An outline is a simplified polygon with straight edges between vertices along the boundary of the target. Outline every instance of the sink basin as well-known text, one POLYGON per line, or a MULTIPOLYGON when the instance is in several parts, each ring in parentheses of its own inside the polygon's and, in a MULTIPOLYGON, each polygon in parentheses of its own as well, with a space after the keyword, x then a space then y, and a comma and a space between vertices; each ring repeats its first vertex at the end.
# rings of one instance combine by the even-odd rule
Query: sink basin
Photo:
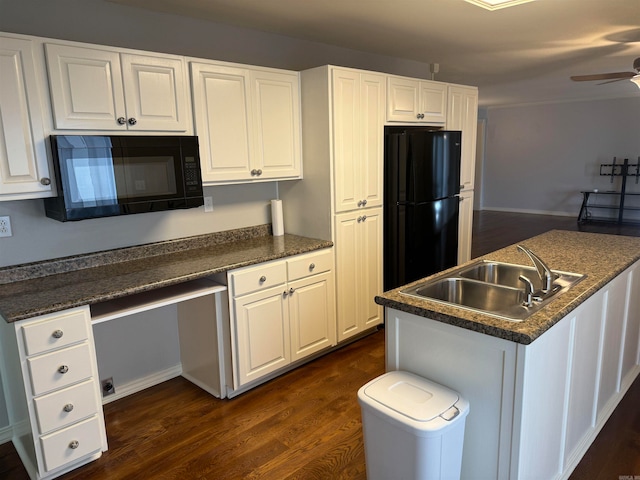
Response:
POLYGON ((524 306, 526 298, 523 282, 519 280, 519 276, 524 275, 532 281, 537 291, 543 286, 535 268, 521 265, 490 261, 479 261, 472 264, 453 271, 445 276, 417 284, 400 291, 401 294, 433 301, 494 316, 511 321, 522 321, 546 305, 561 293, 567 290, 585 276, 583 275, 557 271, 553 271, 554 279, 551 291, 541 299, 534 300, 531 306, 524 306))
MULTIPOLYGON (((462 268, 456 272, 456 276, 517 288, 523 288, 523 283, 519 278, 520 275, 524 275, 531 280, 534 286, 534 290, 540 290, 543 286, 543 282, 539 277, 535 268, 527 266, 500 262, 483 260, 462 268)), ((584 277, 583 275, 552 270, 554 276, 554 280, 553 284, 563 287, 568 287, 575 283, 584 277)))

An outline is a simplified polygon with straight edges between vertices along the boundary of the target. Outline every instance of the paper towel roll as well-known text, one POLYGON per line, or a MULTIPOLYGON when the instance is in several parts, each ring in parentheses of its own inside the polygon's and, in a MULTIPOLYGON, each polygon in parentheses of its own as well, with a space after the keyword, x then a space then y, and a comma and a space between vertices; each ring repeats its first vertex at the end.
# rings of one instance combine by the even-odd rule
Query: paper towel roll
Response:
POLYGON ((284 235, 283 211, 282 208, 282 200, 278 199, 272 199, 271 202, 272 226, 273 234, 275 236, 280 236, 284 235))

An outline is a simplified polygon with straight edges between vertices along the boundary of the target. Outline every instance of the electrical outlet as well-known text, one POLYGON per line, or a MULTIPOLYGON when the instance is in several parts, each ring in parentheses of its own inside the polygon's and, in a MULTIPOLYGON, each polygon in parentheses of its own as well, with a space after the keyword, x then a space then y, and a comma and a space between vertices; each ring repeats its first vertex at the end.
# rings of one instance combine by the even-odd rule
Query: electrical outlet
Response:
POLYGON ((0 237, 11 237, 12 235, 11 225, 9 216, 0 216, 0 237))
POLYGON ((112 376, 108 378, 101 381, 102 392, 102 396, 105 397, 109 395, 115 394, 115 387, 112 376))
POLYGON ((211 212, 213 212, 213 202, 212 197, 208 196, 206 197, 204 197, 204 211, 208 213, 211 212))

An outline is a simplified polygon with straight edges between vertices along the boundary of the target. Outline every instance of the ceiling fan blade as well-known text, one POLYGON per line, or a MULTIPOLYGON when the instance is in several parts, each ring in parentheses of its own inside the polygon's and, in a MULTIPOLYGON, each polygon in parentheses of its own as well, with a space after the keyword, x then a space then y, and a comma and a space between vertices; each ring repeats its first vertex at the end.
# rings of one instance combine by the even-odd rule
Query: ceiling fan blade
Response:
POLYGON ((618 78, 597 83, 597 85, 601 85, 622 81, 632 77, 625 77, 623 78, 618 78))
POLYGON ((570 79, 574 81, 588 81, 603 80, 626 79, 630 79, 637 74, 633 72, 616 72, 614 73, 608 73, 587 75, 571 76, 570 79))

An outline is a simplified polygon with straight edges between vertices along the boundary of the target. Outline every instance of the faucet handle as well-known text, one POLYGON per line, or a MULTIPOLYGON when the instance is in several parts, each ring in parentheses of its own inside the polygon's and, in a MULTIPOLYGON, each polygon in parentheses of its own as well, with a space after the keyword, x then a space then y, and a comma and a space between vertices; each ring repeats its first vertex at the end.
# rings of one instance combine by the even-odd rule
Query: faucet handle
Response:
POLYGON ((519 280, 525 283, 525 291, 526 299, 523 303, 523 306, 530 307, 532 306, 533 298, 534 287, 532 281, 527 277, 523 275, 519 275, 519 280))

